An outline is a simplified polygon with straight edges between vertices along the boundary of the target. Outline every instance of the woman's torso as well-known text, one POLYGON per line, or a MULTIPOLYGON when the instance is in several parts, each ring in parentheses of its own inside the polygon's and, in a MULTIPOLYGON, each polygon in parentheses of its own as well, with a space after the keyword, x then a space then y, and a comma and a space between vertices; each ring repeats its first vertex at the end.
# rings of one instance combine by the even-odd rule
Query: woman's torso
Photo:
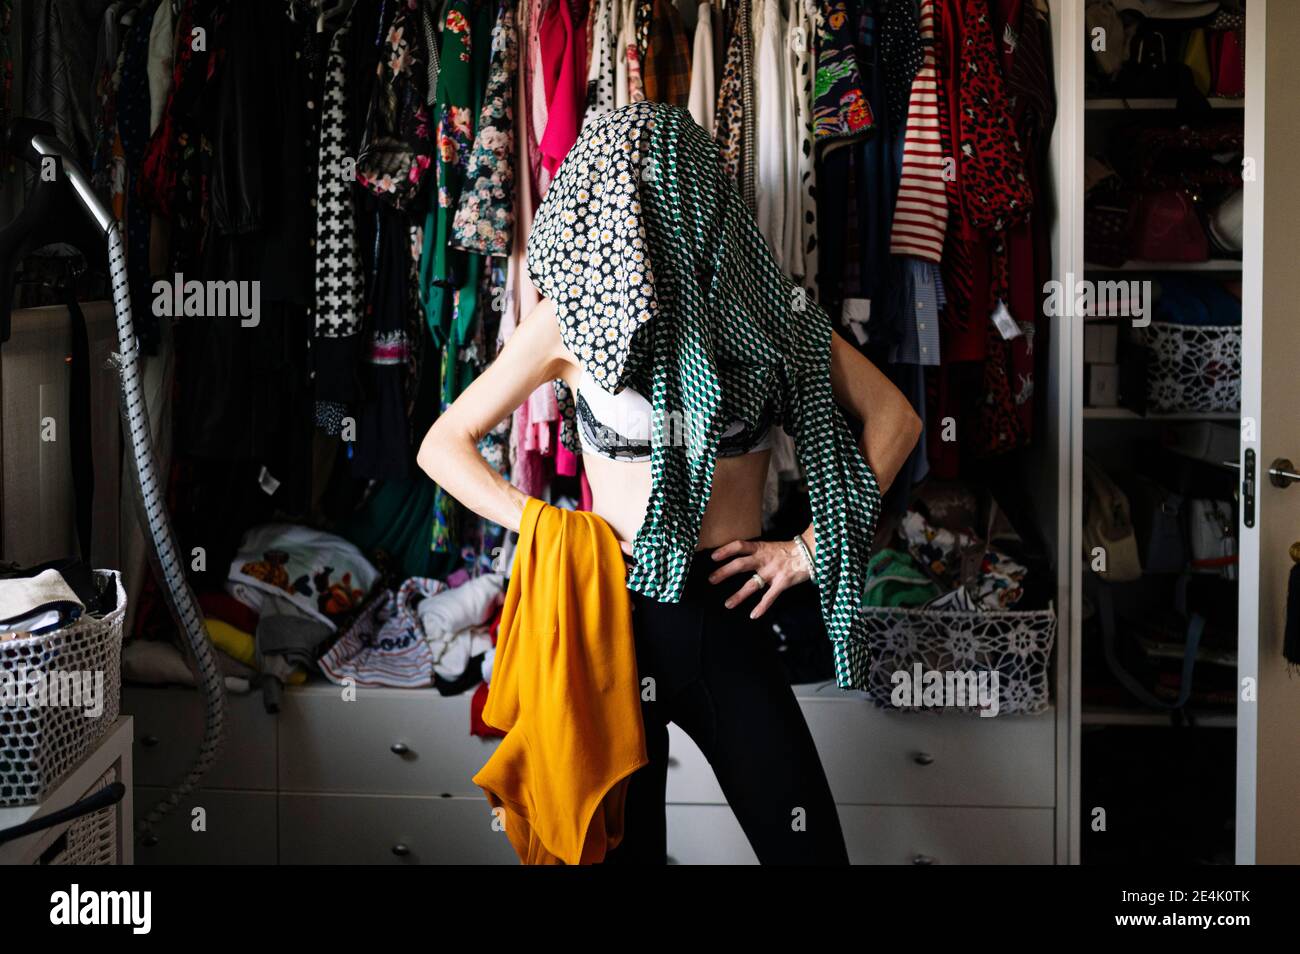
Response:
MULTIPOLYGON (((717 457, 710 497, 702 518, 697 548, 712 548, 737 539, 752 539, 760 534, 763 494, 771 451, 766 440, 759 440, 752 452, 717 457)), ((651 463, 647 460, 612 459, 597 453, 583 452, 584 467, 591 489, 593 511, 606 520, 627 550, 642 524, 651 488, 651 463)), ((607 422, 622 433, 640 437, 649 432, 636 426, 637 407, 623 391, 613 403, 604 394, 598 408, 608 417, 612 408, 616 416, 607 422)), ((584 376, 576 359, 570 356, 562 376, 577 398, 581 396, 584 383, 588 385, 588 395, 594 390, 593 384, 584 376)))

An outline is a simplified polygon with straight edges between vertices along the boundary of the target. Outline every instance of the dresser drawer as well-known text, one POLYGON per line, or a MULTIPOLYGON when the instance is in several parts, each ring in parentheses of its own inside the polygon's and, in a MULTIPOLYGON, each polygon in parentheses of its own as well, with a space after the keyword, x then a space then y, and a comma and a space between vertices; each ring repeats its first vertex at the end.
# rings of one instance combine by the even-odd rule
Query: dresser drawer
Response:
POLYGON ((482 791, 470 781, 492 754, 498 741, 470 736, 470 695, 443 697, 433 690, 356 690, 356 701, 344 701, 338 687, 316 687, 285 692, 280 718, 279 745, 279 781, 281 791, 435 796, 450 795, 482 797, 482 791))
MULTIPOLYGON (((839 813, 850 861, 855 864, 1053 864, 1053 828, 1054 812, 1049 809, 1002 809, 840 805, 839 813)), ((701 805, 668 805, 667 812, 669 863, 684 864, 754 864, 758 862, 737 820, 727 806, 701 805)))
POLYGON ((849 698, 800 699, 837 804, 1051 807, 1055 805, 1055 726, 1052 714, 983 719, 965 714, 903 714, 880 710, 865 700, 849 698))
MULTIPOLYGON (((837 804, 963 805, 1021 807, 1054 807, 1054 723, 1050 716, 991 719, 954 715, 901 714, 882 711, 863 700, 844 698, 803 698, 799 699, 837 804)), ((726 801, 707 760, 683 729, 669 724, 670 756, 666 790, 668 803, 720 805, 726 801)))
MULTIPOLYGON (((274 793, 201 790, 188 797, 162 820, 153 832, 155 839, 137 841, 135 860, 137 864, 192 865, 273 865, 277 863, 277 797, 274 793), (204 831, 194 831, 196 807, 202 807, 204 831)), ((133 793, 138 822, 168 790, 161 788, 137 787, 133 793)))
POLYGON ((964 808, 877 806, 841 806, 839 813, 852 864, 1018 864, 1049 865, 1054 862, 1054 810, 1048 809, 964 808))
MULTIPOLYGON (((204 703, 202 694, 192 689, 123 687, 121 711, 134 717, 134 776, 137 785, 168 787, 180 781, 193 763, 204 733, 204 703)), ((276 790, 276 716, 266 713, 260 692, 243 695, 227 695, 224 744, 202 785, 211 789, 276 790)))
POLYGON ((503 831, 494 830, 491 808, 485 797, 460 798, 285 794, 280 797, 280 854, 281 864, 518 864, 518 859, 503 831))

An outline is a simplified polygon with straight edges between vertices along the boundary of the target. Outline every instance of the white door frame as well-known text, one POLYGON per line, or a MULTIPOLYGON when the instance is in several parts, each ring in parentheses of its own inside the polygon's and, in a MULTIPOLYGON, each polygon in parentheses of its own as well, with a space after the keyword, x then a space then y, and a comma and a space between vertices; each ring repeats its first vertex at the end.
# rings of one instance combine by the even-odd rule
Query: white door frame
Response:
MULTIPOLYGON (((1246 28, 1246 53, 1245 156, 1255 161, 1254 178, 1244 183, 1244 230, 1242 284, 1242 344, 1240 473, 1244 473, 1246 451, 1255 453, 1256 514, 1260 510, 1258 499, 1269 465, 1261 450, 1263 359, 1263 230, 1265 205, 1266 37, 1267 0, 1250 0, 1246 28)), ((1239 549, 1238 684, 1236 711, 1236 772, 1235 863, 1254 864, 1256 859, 1256 802, 1258 706, 1255 702, 1243 702, 1241 689, 1249 678, 1257 687, 1259 675, 1260 600, 1261 563, 1259 521, 1247 528, 1243 519, 1238 528, 1239 549)))

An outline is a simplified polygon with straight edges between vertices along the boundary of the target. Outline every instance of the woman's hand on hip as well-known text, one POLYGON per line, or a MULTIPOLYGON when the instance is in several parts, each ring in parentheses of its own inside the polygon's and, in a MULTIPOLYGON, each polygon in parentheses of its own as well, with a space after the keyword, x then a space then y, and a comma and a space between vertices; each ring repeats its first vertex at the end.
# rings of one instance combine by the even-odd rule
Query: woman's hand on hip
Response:
POLYGON ((751 619, 761 617, 770 607, 780 593, 810 578, 809 570, 795 541, 750 541, 738 540, 723 545, 712 552, 712 558, 722 564, 709 577, 710 582, 715 584, 739 574, 749 575, 744 585, 725 601, 726 608, 733 608, 762 590, 762 597, 749 615, 751 619))

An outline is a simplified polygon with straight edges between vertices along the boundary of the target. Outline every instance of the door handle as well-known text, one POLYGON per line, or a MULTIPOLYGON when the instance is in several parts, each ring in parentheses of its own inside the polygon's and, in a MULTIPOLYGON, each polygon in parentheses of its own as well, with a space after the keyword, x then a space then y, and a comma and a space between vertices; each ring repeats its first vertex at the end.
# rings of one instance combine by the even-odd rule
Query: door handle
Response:
POLYGON ((1285 488, 1300 480, 1300 473, 1296 473, 1295 466, 1288 458, 1278 458, 1273 461, 1268 471, 1270 481, 1275 487, 1285 488))

